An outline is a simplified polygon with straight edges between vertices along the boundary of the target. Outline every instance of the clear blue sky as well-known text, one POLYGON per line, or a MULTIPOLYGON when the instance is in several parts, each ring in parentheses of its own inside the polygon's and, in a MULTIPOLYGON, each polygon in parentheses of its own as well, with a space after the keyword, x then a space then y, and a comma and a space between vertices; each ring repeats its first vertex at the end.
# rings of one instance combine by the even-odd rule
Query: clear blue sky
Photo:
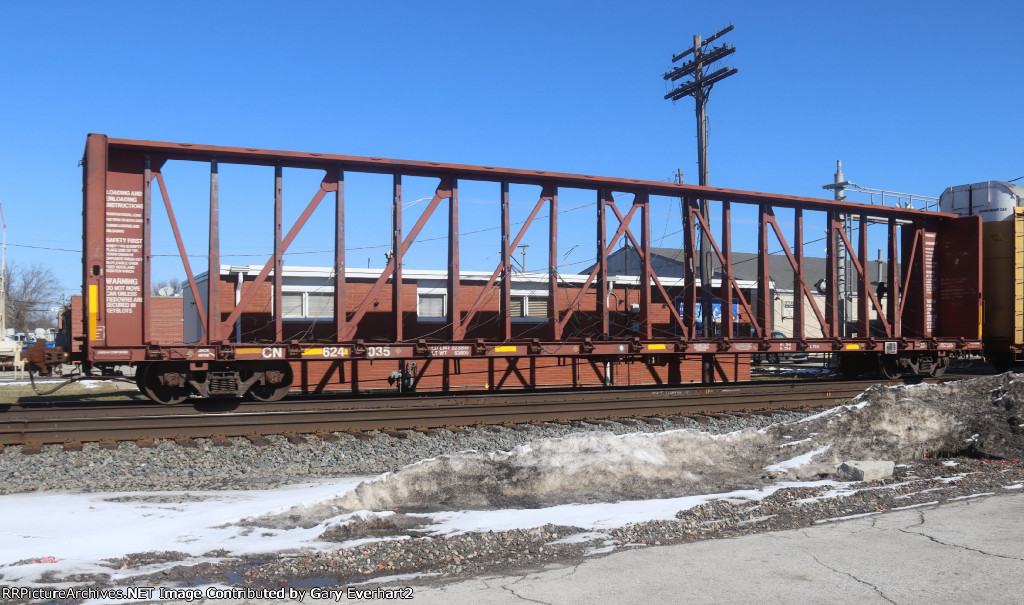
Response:
MULTIPOLYGON (((681 166, 689 183, 697 181, 693 101, 665 102, 662 77, 675 53, 732 22, 736 29, 723 39, 739 48, 727 62, 741 71, 713 89, 709 105, 711 183, 716 186, 820 197, 840 158, 848 178, 862 185, 937 196, 947 186, 985 180, 1008 180, 1024 175, 1023 5, 1017 2, 772 2, 546 2, 342 2, 6 3, 0 29, 3 123, 0 157, 0 199, 7 222, 8 261, 50 265, 69 293, 80 287, 80 254, 20 246, 80 249, 81 159, 86 133, 97 132, 117 137, 376 156, 666 180, 681 166)), ((349 195, 352 230, 350 266, 382 266, 388 231, 386 195, 359 199, 349 195)), ((270 216, 249 208, 225 216, 224 251, 245 254, 264 251, 252 242, 254 232, 268 245, 270 216)), ((558 250, 578 272, 593 255, 592 216, 582 212, 564 227, 558 250)), ((490 270, 498 260, 496 231, 463 237, 464 267, 490 270)), ((464 191, 464 231, 497 226, 496 205, 483 190, 464 191)), ((192 201, 183 179, 169 184, 180 218, 189 214, 205 225, 202 194, 192 201)), ((286 176, 286 214, 293 218, 314 190, 286 176)), ((443 241, 424 242, 417 259, 421 268, 443 268, 443 241)), ((269 204, 270 185, 240 185, 235 195, 222 172, 227 199, 260 196, 269 204)), ((678 208, 654 216, 655 238, 678 229, 678 208)), ((329 234, 316 233, 295 243, 295 252, 329 249, 329 234)), ((531 259, 544 259, 543 222, 532 240, 531 259)), ((328 263, 325 256, 289 257, 291 265, 328 263)), ((184 276, 179 270, 161 264, 154 277, 184 276)), ((526 215, 534 193, 524 192, 516 212, 526 215)), ((445 233, 441 215, 422 237, 445 233)), ((201 250, 205 236, 198 230, 185 236, 201 250)), ((238 257, 224 262, 263 263, 256 257, 238 257)), ((155 244, 154 253, 173 252, 173 245, 155 244)), ((411 205, 405 223, 410 226, 418 206, 411 205)), ((584 203, 568 196, 562 208, 584 203)))

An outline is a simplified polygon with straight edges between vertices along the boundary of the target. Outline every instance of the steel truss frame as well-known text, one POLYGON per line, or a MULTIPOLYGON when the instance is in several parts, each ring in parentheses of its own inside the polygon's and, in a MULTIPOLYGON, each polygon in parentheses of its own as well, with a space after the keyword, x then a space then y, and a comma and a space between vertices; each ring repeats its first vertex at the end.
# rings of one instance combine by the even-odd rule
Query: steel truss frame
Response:
POLYGON ((300 360, 372 357, 377 347, 355 338, 361 320, 386 283, 391 283, 393 324, 392 342, 384 344, 391 359, 431 358, 437 351, 432 341, 406 339, 402 329, 402 259, 432 214, 446 200, 448 227, 446 342, 469 345, 446 355, 471 357, 664 355, 790 351, 975 351, 982 348, 979 328, 961 313, 980 305, 980 219, 941 213, 709 187, 583 175, 365 157, 119 139, 93 134, 87 140, 85 166, 83 320, 86 336, 82 358, 93 363, 187 359, 191 361, 278 358, 300 360), (225 163, 274 167, 274 251, 238 304, 222 313, 217 296, 209 296, 197 310, 206 333, 196 345, 153 343, 149 312, 150 238, 153 180, 157 183, 194 300, 202 300, 160 168, 169 160, 205 162, 210 165, 208 284, 215 285, 220 274, 218 166, 225 163), (228 342, 235 322, 271 275, 281 275, 284 254, 316 209, 331 194, 335 216, 334 263, 334 341, 327 343, 282 342, 282 283, 272 278, 276 343, 270 346, 228 342), (345 235, 345 176, 352 172, 392 175, 392 256, 370 289, 347 314, 345 235), (462 180, 500 183, 501 258, 480 294, 470 303, 460 291, 458 186, 462 180), (115 316, 104 303, 111 296, 106 271, 110 242, 103 236, 109 223, 104 202, 112 189, 137 187, 142 191, 143 234, 137 277, 141 282, 141 308, 115 316), (511 317, 511 254, 544 207, 548 210, 549 251, 547 333, 544 339, 514 340, 511 317), (559 305, 557 268, 558 198, 561 187, 594 191, 597 262, 569 306, 559 305), (650 196, 682 198, 684 210, 684 309, 681 315, 651 263, 650 196), (609 338, 608 257, 622 237, 631 242, 641 260, 639 330, 633 339, 609 338), (722 336, 696 336, 697 281, 695 273, 697 230, 710 242, 721 268, 719 300, 736 301, 755 328, 755 335, 735 335, 731 304, 722 304, 722 336), (754 205, 758 210, 758 270, 756 298, 748 301, 733 273, 732 204, 754 205), (791 339, 770 339, 771 310, 769 252, 772 233, 793 270, 794 334, 791 339), (816 304, 804 270, 804 211, 827 213, 827 273, 824 311, 816 304), (293 225, 282 233, 282 168, 322 169, 323 181, 293 225), (836 262, 842 241, 857 273, 858 338, 840 337, 836 262), (884 307, 869 285, 867 228, 869 221, 888 225, 888 302, 884 307), (402 177, 428 177, 438 179, 434 195, 408 232, 403 232, 402 177), (500 288, 500 329, 490 338, 466 339, 467 330, 495 282, 500 288), (564 338, 565 327, 592 287, 596 294, 598 333, 588 338, 564 338), (511 184, 540 186, 541 194, 518 233, 510 232, 510 188, 511 184), (664 301, 679 336, 657 339, 653 335, 652 307, 664 301), (698 199, 721 202, 721 241, 700 214, 698 199), (789 244, 774 214, 779 207, 794 210, 793 244, 789 244), (973 268, 954 277, 935 267, 958 254, 973 268), (856 248, 842 227, 841 215, 859 217, 861 229, 856 248), (956 300, 933 302, 935 288, 956 285, 956 300), (808 313, 822 326, 823 338, 806 337, 808 313), (632 203, 624 214, 612 194, 632 195, 632 203), (606 236, 609 211, 619 223, 611 237, 606 236), (870 310, 876 311, 882 328, 871 333, 870 310), (639 235, 632 231, 639 212, 639 235))

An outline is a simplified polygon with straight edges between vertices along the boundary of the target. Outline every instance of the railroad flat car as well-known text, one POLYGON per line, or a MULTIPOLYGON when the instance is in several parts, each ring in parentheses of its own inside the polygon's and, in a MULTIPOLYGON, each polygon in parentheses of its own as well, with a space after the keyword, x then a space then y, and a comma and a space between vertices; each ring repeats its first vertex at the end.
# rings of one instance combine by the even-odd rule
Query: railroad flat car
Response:
POLYGON ((71 361, 88 377, 131 365, 140 389, 154 401, 173 405, 193 395, 278 400, 294 389, 358 391, 386 376, 405 388, 432 387, 442 390, 536 388, 561 381, 569 386, 735 380, 745 377, 752 354, 836 354, 846 375, 877 369, 886 374, 940 374, 954 357, 981 353, 982 270, 980 217, 651 181, 403 160, 120 139, 94 133, 87 138, 84 164, 83 279, 82 308, 68 320, 69 350, 36 350, 29 355, 34 371, 46 374, 58 363, 71 361), (153 295, 153 220, 158 212, 167 218, 187 281, 186 299, 197 320, 189 337, 166 341, 153 295), (284 256, 319 206, 329 206, 333 265, 314 287, 288 292, 284 256), (470 187, 493 202, 498 261, 492 270, 468 271, 461 264, 459 190, 470 187), (391 235, 383 270, 355 270, 346 249, 346 222, 356 217, 381 221, 391 235), (651 212, 659 204, 673 204, 682 211, 681 276, 660 276, 651 238, 651 212), (585 211, 560 227, 575 234, 569 244, 587 245, 571 230, 583 222, 594 236, 593 267, 576 276, 558 270, 571 248, 559 245, 560 199, 586 198, 585 211), (411 246, 439 207, 447 220, 444 268, 424 278, 408 268, 411 246), (222 222, 222 189, 237 164, 260 172, 268 185, 261 199, 243 201, 245 219, 238 224, 222 222), (221 263, 220 237, 229 230, 250 232, 263 220, 269 258, 244 270, 221 263), (188 251, 172 201, 180 190, 208 195, 202 214, 190 209, 187 220, 209 234, 204 249, 188 251), (515 272, 512 255, 531 226, 543 233, 543 272, 515 272), (282 219, 284 171, 305 175, 307 203, 289 229, 282 219), (783 255, 793 332, 773 338, 778 272, 769 261, 783 255), (609 276, 609 256, 625 241, 638 259, 635 278, 609 276), (815 241, 825 244, 825 277, 811 281, 804 248, 815 241), (369 174, 382 191, 345 198, 348 181, 369 174), (873 280, 867 251, 881 241, 887 275, 873 280), (743 246, 757 269, 745 280, 735 271, 743 246), (852 266, 843 285, 837 268, 841 250, 852 266), (403 203, 415 187, 428 187, 427 196, 403 203), (839 313, 841 295, 852 299, 852 315, 839 313), (205 272, 194 271, 189 258, 206 256, 205 272), (529 216, 518 225, 510 220, 512 205, 529 216), (199 174, 199 186, 183 181, 199 174), (303 317, 288 316, 299 304, 303 317))

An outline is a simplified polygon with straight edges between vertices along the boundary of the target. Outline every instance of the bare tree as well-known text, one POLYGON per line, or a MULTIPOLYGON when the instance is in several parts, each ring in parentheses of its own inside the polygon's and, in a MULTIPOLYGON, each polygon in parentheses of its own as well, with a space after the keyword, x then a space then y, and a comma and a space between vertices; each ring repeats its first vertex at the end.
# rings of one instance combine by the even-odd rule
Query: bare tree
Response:
POLYGON ((161 291, 164 288, 170 288, 171 296, 180 296, 185 284, 177 277, 157 282, 152 285, 152 295, 163 296, 168 294, 162 294, 161 291))
POLYGON ((37 327, 56 327, 56 314, 51 309, 61 306, 62 288, 51 269, 39 264, 24 266, 11 264, 7 267, 5 284, 7 327, 19 332, 28 332, 37 327))

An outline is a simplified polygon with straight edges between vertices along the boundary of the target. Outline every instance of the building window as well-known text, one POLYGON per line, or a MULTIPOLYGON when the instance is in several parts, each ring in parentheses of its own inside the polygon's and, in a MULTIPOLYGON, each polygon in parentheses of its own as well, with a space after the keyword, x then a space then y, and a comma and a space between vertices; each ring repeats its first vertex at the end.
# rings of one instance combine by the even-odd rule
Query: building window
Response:
POLYGON ((510 300, 510 314, 511 318, 523 321, 546 321, 548 316, 548 296, 520 295, 513 295, 510 300))
POLYGON ((525 297, 521 296, 515 296, 510 299, 511 306, 510 307, 510 316, 513 318, 518 318, 525 317, 524 312, 525 307, 524 304, 525 297))
POLYGON ((537 318, 547 318, 548 312, 548 297, 543 297, 531 296, 527 298, 527 316, 537 318))
POLYGON ((305 317, 303 301, 304 293, 300 292, 282 292, 282 318, 296 318, 300 319, 305 317))
POLYGON ((443 320, 446 316, 445 302, 446 294, 420 294, 418 297, 418 307, 417 311, 418 319, 423 320, 432 321, 443 320))
POLYGON ((287 292, 282 292, 282 317, 288 319, 300 319, 333 318, 334 312, 334 300, 333 293, 311 292, 287 292))
POLYGON ((327 293, 311 292, 306 294, 306 303, 307 317, 324 318, 333 318, 334 314, 334 298, 333 293, 327 293))

